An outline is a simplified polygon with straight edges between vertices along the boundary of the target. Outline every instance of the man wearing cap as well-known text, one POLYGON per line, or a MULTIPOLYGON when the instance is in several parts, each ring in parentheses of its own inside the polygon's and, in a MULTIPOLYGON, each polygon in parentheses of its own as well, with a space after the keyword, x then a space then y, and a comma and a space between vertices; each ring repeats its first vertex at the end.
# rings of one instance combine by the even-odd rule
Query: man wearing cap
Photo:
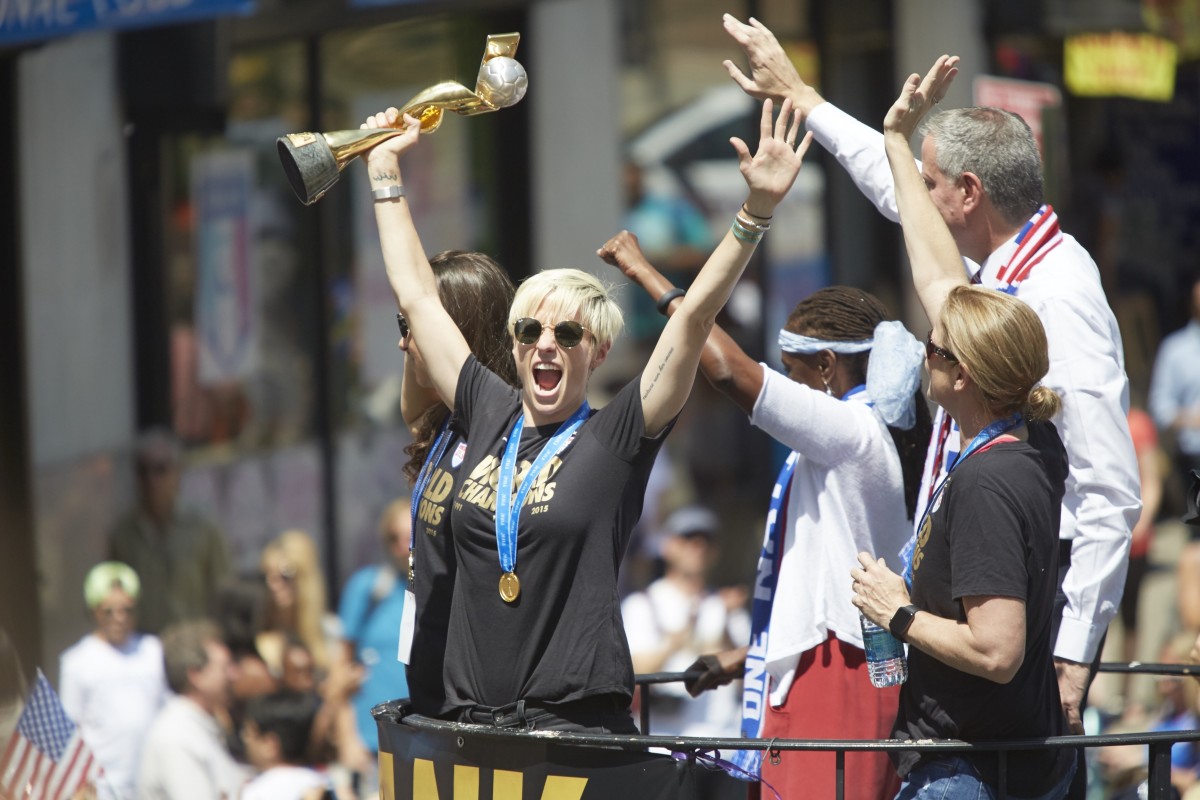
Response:
POLYGON ((156 637, 135 632, 140 581, 131 567, 119 562, 104 562, 90 569, 84 584, 84 597, 95 624, 95 629, 62 654, 60 665, 61 700, 68 715, 80 726, 81 733, 106 774, 97 787, 99 798, 132 798, 145 734, 167 695, 161 644, 156 637))
MULTIPOLYGON (((649 585, 645 591, 630 594, 621 606, 635 674, 684 671, 703 653, 723 651, 748 644, 750 621, 745 606, 746 590, 732 587, 713 592, 707 585, 707 572, 716 555, 714 540, 719 522, 712 510, 698 506, 686 506, 669 515, 654 541, 664 568, 663 576, 649 585)), ((642 733, 690 736, 738 736, 741 696, 740 685, 728 685, 691 699, 682 684, 664 684, 653 689, 651 729, 642 733)))

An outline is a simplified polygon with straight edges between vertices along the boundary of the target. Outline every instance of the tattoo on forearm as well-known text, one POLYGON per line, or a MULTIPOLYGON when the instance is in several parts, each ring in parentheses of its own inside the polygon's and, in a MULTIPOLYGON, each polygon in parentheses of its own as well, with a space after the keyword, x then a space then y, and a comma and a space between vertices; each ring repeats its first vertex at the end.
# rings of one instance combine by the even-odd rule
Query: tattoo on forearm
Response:
POLYGON ((657 367, 656 371, 649 384, 644 391, 642 395, 642 401, 646 400, 657 384, 662 375, 664 369, 674 352, 673 346, 665 355, 657 367))
POLYGON ((399 174, 395 172, 385 171, 372 173, 370 177, 372 181, 382 181, 389 180, 398 182, 400 178, 399 174))

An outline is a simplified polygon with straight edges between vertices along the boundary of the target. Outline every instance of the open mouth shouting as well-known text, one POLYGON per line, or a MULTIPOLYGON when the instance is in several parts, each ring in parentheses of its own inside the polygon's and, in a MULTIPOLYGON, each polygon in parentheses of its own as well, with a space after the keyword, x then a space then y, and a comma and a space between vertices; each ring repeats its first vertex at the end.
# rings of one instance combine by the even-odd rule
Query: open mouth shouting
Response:
POLYGON ((540 362, 533 365, 533 378, 540 393, 551 393, 557 388, 562 379, 563 373, 561 367, 555 364, 546 362, 540 362))

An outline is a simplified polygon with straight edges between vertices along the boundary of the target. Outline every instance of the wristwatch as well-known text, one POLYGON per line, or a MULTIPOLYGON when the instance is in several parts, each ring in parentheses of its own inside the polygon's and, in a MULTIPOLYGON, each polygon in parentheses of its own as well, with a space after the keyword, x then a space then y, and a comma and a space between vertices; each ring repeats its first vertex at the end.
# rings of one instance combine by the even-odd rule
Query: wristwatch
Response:
POLYGON ((910 604, 898 609, 889 622, 889 629, 892 635, 901 641, 906 641, 905 636, 915 617, 915 615, 919 610, 917 606, 910 604))

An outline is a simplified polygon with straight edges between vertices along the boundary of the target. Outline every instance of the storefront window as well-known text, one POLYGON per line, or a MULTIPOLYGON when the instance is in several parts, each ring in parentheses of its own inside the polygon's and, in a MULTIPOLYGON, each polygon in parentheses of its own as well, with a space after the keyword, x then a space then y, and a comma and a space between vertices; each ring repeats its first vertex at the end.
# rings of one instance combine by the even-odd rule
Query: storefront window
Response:
MULTIPOLYGON (((351 162, 325 196, 308 208, 292 193, 278 158, 276 139, 290 132, 356 129, 368 113, 403 104, 425 86, 452 79, 472 86, 489 31, 442 15, 377 26, 331 31, 313 42, 294 41, 238 49, 229 60, 229 104, 223 135, 179 135, 166 142, 166 239, 171 317, 172 411, 174 428, 188 445, 192 463, 184 487, 185 497, 221 520, 243 569, 253 567, 263 544, 284 529, 301 528, 318 540, 335 586, 355 567, 378 556, 376 520, 388 502, 409 491, 401 472, 409 436, 400 419, 398 404, 402 356, 398 348, 394 298, 386 280, 364 167, 351 162), (315 57, 319 86, 308 85, 315 57)), ((488 237, 488 215, 479 209, 476 174, 486 173, 491 153, 479 144, 484 127, 450 114, 440 129, 421 144, 421 157, 406 160, 404 176, 413 212, 428 251, 475 247, 488 237)))

